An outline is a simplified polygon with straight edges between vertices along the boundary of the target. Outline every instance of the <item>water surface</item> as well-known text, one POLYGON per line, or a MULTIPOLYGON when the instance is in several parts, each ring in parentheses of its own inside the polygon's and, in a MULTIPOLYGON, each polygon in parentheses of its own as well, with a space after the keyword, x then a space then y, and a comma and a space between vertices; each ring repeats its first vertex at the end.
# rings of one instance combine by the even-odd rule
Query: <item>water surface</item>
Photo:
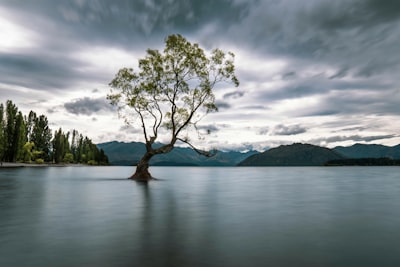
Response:
POLYGON ((255 168, 155 167, 151 169, 153 176, 164 179, 146 185, 126 180, 133 170, 129 167, 74 167, 54 168, 28 168, 0 169, 0 266, 400 266, 400 176, 398 167, 329 167, 255 168))

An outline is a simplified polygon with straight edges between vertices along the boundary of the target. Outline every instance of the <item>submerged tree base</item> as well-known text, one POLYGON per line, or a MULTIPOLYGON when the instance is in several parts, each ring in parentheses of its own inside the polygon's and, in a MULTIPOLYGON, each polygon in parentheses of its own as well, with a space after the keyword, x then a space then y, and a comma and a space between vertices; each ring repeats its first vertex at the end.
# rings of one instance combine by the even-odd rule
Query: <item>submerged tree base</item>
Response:
POLYGON ((158 179, 153 177, 148 171, 140 172, 136 171, 132 176, 127 179, 129 179, 134 180, 138 182, 148 182, 152 180, 158 180, 158 179))

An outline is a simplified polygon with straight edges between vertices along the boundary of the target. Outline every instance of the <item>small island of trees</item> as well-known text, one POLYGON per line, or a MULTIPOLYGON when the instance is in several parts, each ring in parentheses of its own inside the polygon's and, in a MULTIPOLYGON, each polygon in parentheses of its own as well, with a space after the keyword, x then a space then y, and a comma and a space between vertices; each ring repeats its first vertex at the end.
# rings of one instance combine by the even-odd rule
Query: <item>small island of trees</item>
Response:
POLYGON ((108 165, 108 159, 103 150, 98 148, 88 137, 82 135, 75 130, 68 132, 64 132, 61 128, 55 131, 53 135, 49 125, 47 117, 43 115, 38 116, 34 111, 30 111, 28 116, 24 116, 15 104, 11 100, 7 100, 5 105, 0 102, 0 162, 14 162, 35 163, 39 164, 46 163, 63 163, 67 164, 70 163, 96 165, 108 165))

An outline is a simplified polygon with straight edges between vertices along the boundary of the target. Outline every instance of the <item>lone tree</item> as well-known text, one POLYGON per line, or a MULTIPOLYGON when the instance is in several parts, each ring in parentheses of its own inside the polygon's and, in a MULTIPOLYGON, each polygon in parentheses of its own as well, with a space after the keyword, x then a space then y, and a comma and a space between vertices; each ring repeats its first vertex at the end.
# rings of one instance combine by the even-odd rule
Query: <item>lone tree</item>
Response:
POLYGON ((145 141, 146 152, 138 163, 135 173, 129 178, 140 181, 147 181, 153 179, 148 170, 150 159, 156 155, 170 152, 178 141, 188 144, 197 152, 207 156, 209 152, 196 149, 190 142, 188 135, 190 129, 197 131, 197 123, 208 113, 217 111, 213 89, 215 85, 221 82, 232 82, 236 87, 240 83, 235 75, 234 54, 230 52, 226 53, 219 49, 215 49, 208 55, 195 43, 191 43, 180 35, 171 35, 166 38, 163 52, 156 50, 148 49, 145 57, 139 60, 139 71, 135 71, 131 68, 121 68, 110 83, 111 91, 107 97, 113 105, 117 106, 119 114, 128 124, 131 119, 137 120, 141 125, 145 141), (170 134, 167 144, 155 147, 155 142, 159 136, 160 132, 170 134))

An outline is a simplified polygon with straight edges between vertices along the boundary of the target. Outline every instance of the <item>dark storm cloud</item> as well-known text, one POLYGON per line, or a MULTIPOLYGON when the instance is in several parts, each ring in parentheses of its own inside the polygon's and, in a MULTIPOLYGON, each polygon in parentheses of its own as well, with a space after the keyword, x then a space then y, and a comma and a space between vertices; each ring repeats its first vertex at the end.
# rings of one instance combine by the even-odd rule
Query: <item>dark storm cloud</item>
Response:
POLYGON ((339 79, 344 77, 348 75, 348 69, 349 71, 348 67, 344 67, 340 69, 335 73, 335 74, 329 77, 329 79, 339 79))
POLYGON ((384 23, 388 23, 399 20, 400 12, 400 3, 396 0, 373 0, 357 1, 338 1, 337 9, 331 12, 328 11, 334 6, 330 3, 323 3, 317 10, 326 16, 316 16, 322 24, 327 28, 337 29, 344 28, 361 26, 364 27, 384 23))
MULTIPOLYGON (((189 35, 195 35, 211 24, 215 27, 211 31, 203 33, 202 40, 213 40, 219 44, 225 39, 241 47, 254 48, 260 51, 278 55, 292 61, 291 68, 281 75, 283 79, 290 80, 297 78, 303 64, 309 65, 318 62, 325 62, 337 68, 337 73, 330 78, 342 78, 349 74, 370 77, 385 71, 396 72, 399 68, 400 56, 396 53, 400 34, 398 22, 399 14, 397 1, 385 1, 371 0, 367 1, 347 0, 330 1, 325 0, 301 2, 292 0, 237 1, 223 0, 190 1, 182 0, 158 1, 147 0, 138 1, 118 0, 109 2, 95 0, 22 2, 9 0, 2 3, 25 25, 41 34, 43 49, 70 50, 93 45, 109 45, 143 50, 156 40, 158 46, 164 37, 170 33, 177 32, 189 35)), ((302 91, 305 85, 292 86, 302 91)))
POLYGON ((219 131, 220 129, 219 127, 213 124, 209 124, 211 125, 201 125, 197 126, 198 131, 199 130, 203 130, 207 132, 208 133, 214 133, 219 131))
POLYGON ((341 131, 360 131, 367 130, 367 128, 365 127, 351 127, 347 128, 341 129, 341 131))
POLYGON ((282 76, 282 79, 285 80, 291 80, 296 78, 296 73, 295 71, 291 71, 286 73, 285 72, 282 76))
POLYGON ((124 124, 126 125, 124 125, 119 128, 119 132, 131 133, 135 133, 139 134, 143 133, 143 129, 142 131, 141 127, 133 127, 135 126, 124 124))
POLYGON ((249 110, 265 110, 269 109, 269 108, 262 105, 250 105, 246 106, 240 107, 240 109, 249 110))
POLYGON ((360 90, 352 90, 347 92, 337 92, 325 97, 319 105, 320 107, 318 112, 321 114, 325 113, 328 114, 344 114, 342 115, 354 114, 363 115, 361 114, 378 115, 400 115, 399 103, 400 99, 400 90, 383 90, 375 92, 372 92, 360 90))
POLYGON ((292 125, 286 126, 281 124, 276 126, 275 126, 273 130, 272 131, 274 135, 295 135, 299 134, 304 133, 308 130, 307 129, 299 125, 292 125))
POLYGON ((64 108, 70 113, 78 115, 90 115, 95 114, 102 111, 111 111, 113 110, 111 105, 103 98, 98 98, 94 99, 87 97, 83 97, 85 98, 78 99, 64 104, 64 108))
POLYGON ((223 98, 226 99, 233 98, 231 99, 236 99, 242 97, 244 97, 242 96, 246 93, 242 91, 235 91, 233 92, 227 93, 223 95, 223 98))
POLYGON ((215 103, 218 109, 227 109, 231 107, 232 106, 228 103, 223 101, 217 100, 216 103, 215 103))
POLYGON ((342 85, 338 82, 335 84, 328 82, 328 80, 323 73, 318 74, 310 77, 303 78, 299 78, 294 81, 288 81, 285 85, 272 88, 273 89, 264 90, 257 92, 257 99, 264 99, 265 102, 278 101, 288 99, 319 95, 325 94, 332 89, 338 89, 342 85))
POLYGON ((326 88, 318 86, 317 84, 294 84, 281 88, 277 89, 273 91, 262 93, 264 94, 264 98, 268 99, 270 101, 288 99, 293 98, 297 98, 320 94, 324 94, 327 90, 326 88))
MULTIPOLYGON (((252 49, 256 49, 262 54, 266 52, 288 59, 291 63, 302 62, 306 66, 323 63, 337 69, 337 74, 332 76, 337 78, 342 77, 349 72, 365 77, 371 77, 386 72, 396 73, 399 69, 400 55, 396 52, 400 38, 400 13, 397 8, 399 4, 395 1, 372 1, 342 0, 334 1, 326 0, 296 1, 292 0, 272 1, 253 1, 248 15, 242 20, 241 24, 232 26, 229 30, 229 37, 252 49)), ((301 71, 301 66, 297 66, 296 72, 301 71)), ((288 72, 294 71, 292 67, 288 72)))
POLYGON ((333 110, 326 109, 324 107, 318 108, 317 112, 316 110, 315 112, 314 110, 306 112, 300 115, 305 116, 313 117, 315 116, 319 117, 320 116, 325 116, 336 115, 340 113, 340 110, 336 108, 333 110))
POLYGON ((333 143, 346 141, 357 142, 369 142, 397 137, 397 135, 391 134, 389 135, 379 135, 363 136, 359 135, 341 136, 339 135, 326 138, 321 138, 309 140, 310 143, 322 143, 320 142, 333 143))
POLYGON ((266 90, 259 90, 256 94, 256 99, 261 100, 266 103, 278 102, 283 100, 304 98, 304 107, 300 108, 294 115, 309 116, 326 116, 338 114, 393 114, 400 115, 400 109, 397 107, 400 100, 400 92, 395 86, 399 86, 394 79, 382 77, 382 79, 347 79, 333 78, 325 73, 322 73, 311 77, 299 78, 294 81, 287 81, 284 85, 266 90), (309 105, 308 100, 311 96, 314 99, 319 98, 318 104, 309 105))
POLYGON ((43 89, 48 88, 63 88, 67 86, 72 86, 75 81, 89 81, 93 78, 103 81, 105 77, 101 74, 82 73, 76 70, 85 64, 71 57, 72 53, 83 49, 88 50, 92 47, 102 46, 123 48, 130 51, 135 50, 144 51, 147 47, 157 48, 168 34, 175 33, 181 33, 185 35, 192 35, 203 29, 207 24, 212 24, 218 29, 224 29, 226 24, 236 24, 247 12, 247 3, 235 3, 229 0, 214 1, 210 0, 202 1, 172 0, 167 1, 155 0, 143 0, 139 1, 121 0, 110 1, 92 0, 58 1, 47 0, 37 1, 17 1, 5 0, 0 3, 0 8, 5 8, 8 18, 17 22, 19 26, 34 33, 35 46, 18 51, 18 54, 0 54, 0 82, 43 89))
POLYGON ((37 54, 12 54, 0 53, 0 74, 0 83, 22 86, 30 88, 47 90, 50 89, 61 89, 73 85, 80 80, 84 79, 94 81, 97 77, 89 73, 83 73, 74 68, 86 66, 83 62, 67 58, 60 58, 47 55, 45 53, 37 54))
MULTIPOLYGON (((96 43, 124 45, 130 47, 144 41, 136 37, 148 37, 158 35, 165 37, 166 33, 177 32, 189 34, 199 29, 200 26, 209 23, 216 23, 222 27, 225 23, 230 24, 235 23, 246 14, 246 2, 236 4, 229 0, 211 1, 213 0, 197 1, 175 0, 164 1, 160 0, 141 0, 135 1, 125 0, 103 1, 93 0, 59 1, 37 1, 4 1, 3 5, 16 10, 23 8, 30 13, 35 13, 51 21, 55 25, 52 27, 48 26, 45 28, 53 28, 62 29, 62 33, 90 43, 96 43)), ((20 19, 28 23, 29 17, 23 18, 26 14, 20 13, 20 19)))
MULTIPOLYGON (((381 34, 380 37, 384 37, 390 33, 383 31, 376 33, 372 31, 376 29, 382 30, 378 27, 383 24, 398 23, 400 15, 398 1, 394 0, 372 0, 368 1, 348 0, 340 0, 334 1, 323 0, 319 1, 310 1, 305 6, 303 2, 293 1, 280 1, 280 4, 272 5, 271 13, 278 11, 277 15, 271 17, 279 26, 274 30, 285 30, 283 37, 293 37, 289 35, 298 33, 302 30, 304 35, 294 38, 308 45, 304 47, 306 51, 312 48, 322 49, 331 52, 335 45, 343 41, 342 37, 346 34, 346 30, 355 30, 354 34, 355 40, 349 40, 341 46, 350 45, 359 38, 365 38, 367 34, 381 34), (287 13, 291 15, 290 20, 283 20, 276 16, 287 13), (336 38, 341 38, 337 42, 329 43, 326 40, 329 34, 333 34, 328 40, 330 41, 336 38), (286 24, 296 22, 296 25, 291 25, 294 32, 290 32, 286 24)), ((371 45, 375 40, 368 37, 369 43, 366 45, 371 45)))

